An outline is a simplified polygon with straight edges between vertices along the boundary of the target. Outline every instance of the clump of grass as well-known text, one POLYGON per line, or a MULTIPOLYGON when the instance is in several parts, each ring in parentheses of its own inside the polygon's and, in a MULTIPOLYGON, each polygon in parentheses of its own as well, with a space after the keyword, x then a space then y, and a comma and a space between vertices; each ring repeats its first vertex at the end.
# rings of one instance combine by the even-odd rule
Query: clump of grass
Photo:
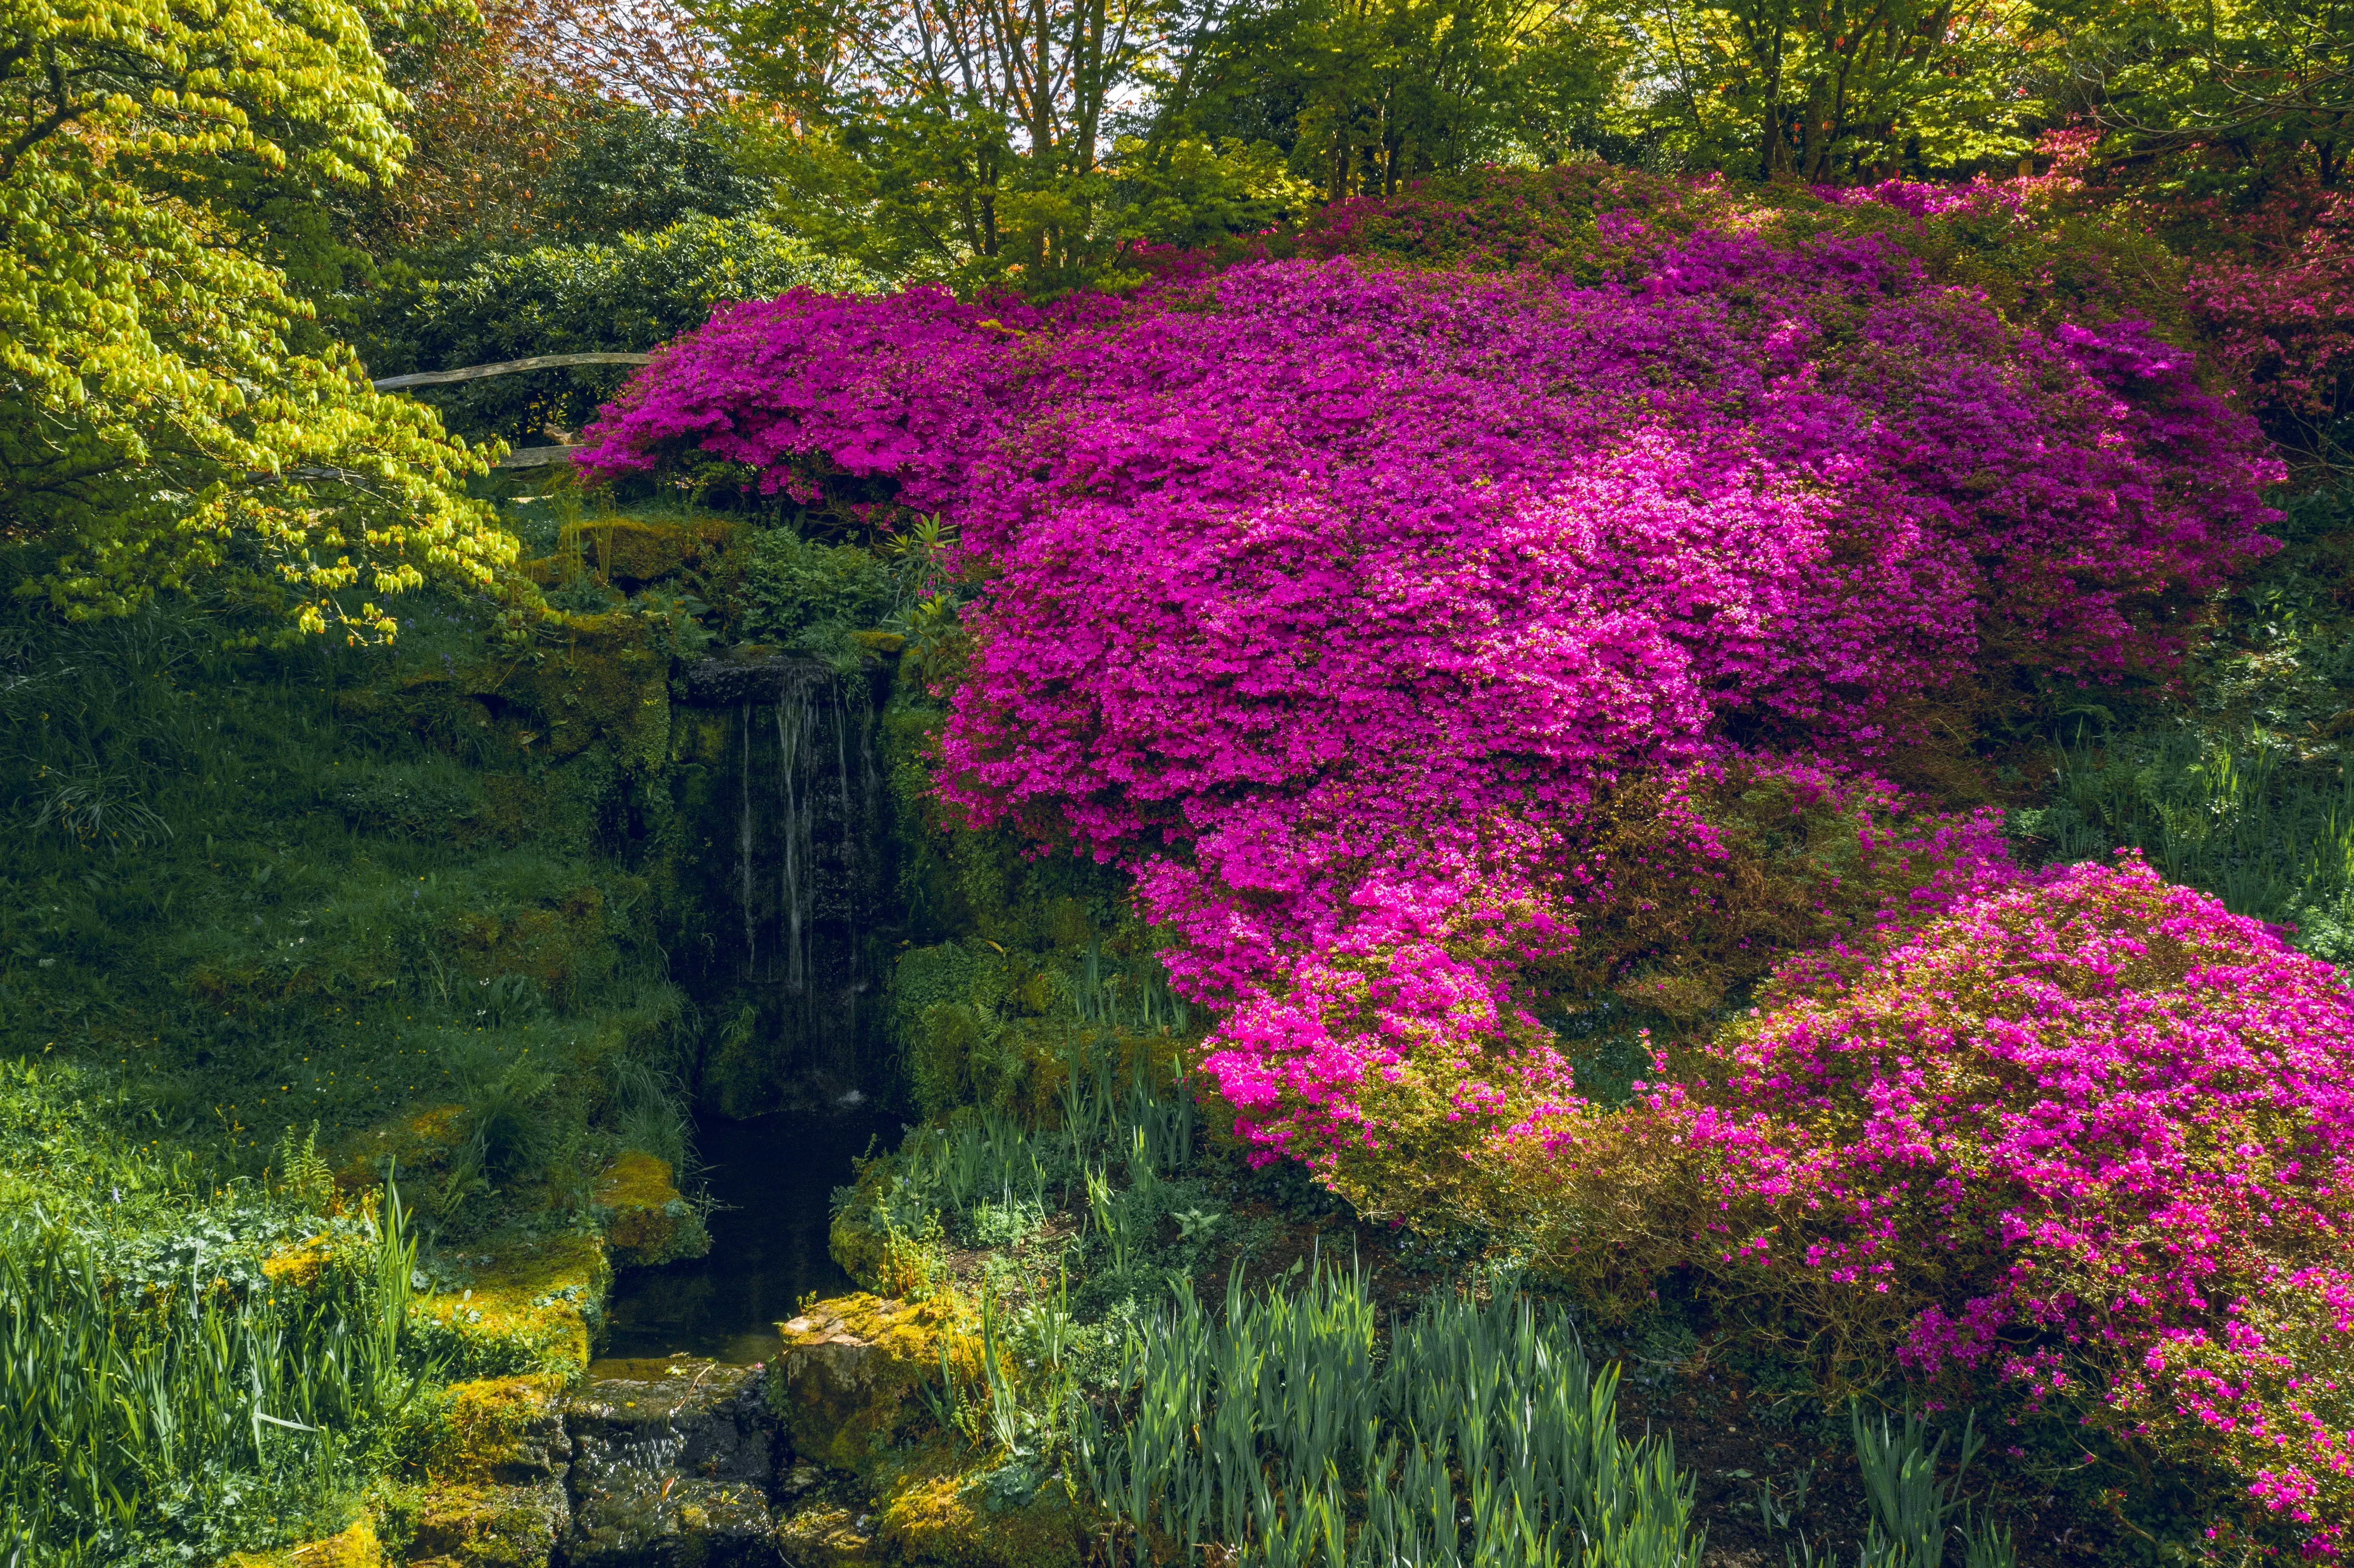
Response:
POLYGON ((692 1125, 683 1106, 687 1095, 674 1075, 640 1059, 617 1057, 608 1070, 612 1109, 610 1115, 616 1138, 624 1150, 635 1150, 661 1159, 670 1166, 676 1180, 684 1182, 695 1170, 692 1125))
POLYGON ((1078 1467, 1097 1501, 1124 1524, 1130 1560, 1142 1564, 1171 1546, 1193 1562, 1205 1543, 1221 1542, 1252 1563, 1513 1568, 1560 1563, 1681 1568, 1699 1563, 1704 1541, 1692 1531, 1693 1488, 1665 1439, 1626 1440, 1615 1426, 1616 1372, 1588 1362, 1565 1316, 1504 1287, 1485 1301, 1443 1294, 1380 1341, 1363 1274, 1318 1266, 1296 1292, 1246 1293, 1236 1271, 1219 1315, 1181 1285, 1172 1310, 1130 1340, 1111 1418, 1084 1412, 1076 1441, 1078 1467))
POLYGON ((372 1269, 346 1288, 310 1295, 239 1289, 192 1266, 186 1280, 150 1289, 109 1277, 87 1239, 35 1213, 0 1225, 0 1563, 69 1564, 122 1558, 141 1542, 171 1542, 198 1558, 255 1542, 239 1538, 268 1528, 241 1505, 268 1498, 281 1520, 334 1494, 354 1446, 395 1417, 422 1383, 422 1370, 404 1365, 403 1343, 415 1255, 396 1199, 388 1197, 376 1228, 372 1269))
POLYGON ((944 1125, 916 1128, 902 1145, 898 1159, 910 1188, 926 1202, 954 1215, 969 1214, 984 1203, 1023 1199, 1042 1208, 1052 1192, 1057 1204, 1102 1187, 1112 1166, 1123 1166, 1133 1187, 1182 1171, 1193 1160, 1198 1124, 1193 1097, 1172 1082, 1164 1086, 1141 1050, 1129 1056, 1125 1074, 1115 1067, 1108 1051, 1076 1044, 1065 1053, 1055 1127, 1035 1129, 1022 1118, 986 1107, 970 1111, 944 1125))

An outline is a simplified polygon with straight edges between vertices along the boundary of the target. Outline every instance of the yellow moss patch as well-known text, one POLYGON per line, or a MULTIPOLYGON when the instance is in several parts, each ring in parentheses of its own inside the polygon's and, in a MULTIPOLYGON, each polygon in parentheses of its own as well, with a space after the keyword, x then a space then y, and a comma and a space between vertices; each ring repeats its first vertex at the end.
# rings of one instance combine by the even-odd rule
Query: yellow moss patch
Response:
POLYGON ((423 1497, 409 1561, 430 1560, 457 1568, 546 1568, 563 1520, 564 1497, 560 1486, 451 1486, 435 1487, 423 1497))
POLYGON ((658 1210, 679 1197, 669 1163, 656 1157, 639 1151, 629 1151, 620 1155, 595 1185, 596 1203, 617 1210, 658 1210))
POLYGON ((790 1513, 778 1522, 775 1543, 786 1561, 799 1568, 879 1568, 885 1560, 867 1530, 861 1528, 852 1509, 831 1503, 814 1505, 790 1513))
POLYGON ((399 1174, 396 1178, 405 1188, 408 1173, 429 1174, 446 1168, 451 1154, 465 1139, 461 1123, 465 1108, 454 1104, 426 1108, 355 1135, 344 1148, 334 1170, 336 1182, 348 1192, 380 1183, 389 1159, 399 1174))
POLYGON ((477 1274, 475 1283, 465 1290, 435 1295, 412 1303, 411 1319, 427 1348, 452 1355, 454 1372, 482 1376, 542 1372, 567 1379, 584 1372, 589 1356, 588 1309, 603 1299, 610 1272, 603 1247, 594 1236, 568 1234, 510 1245, 477 1274))
POLYGON ((427 1473, 440 1479, 472 1482, 525 1478, 513 1472, 546 1469, 547 1442, 562 1431, 558 1402, 564 1382, 553 1373, 537 1373, 459 1382, 444 1391, 433 1429, 419 1457, 427 1473))
POLYGON ((578 532, 584 558, 603 578, 624 585, 652 583, 724 551, 737 531, 737 524, 716 519, 673 522, 615 519, 584 525, 578 532))
POLYGON ((603 1220, 616 1266, 650 1265, 700 1254, 708 1248, 709 1238, 695 1211, 685 1203, 674 1185, 671 1166, 658 1158, 634 1150, 620 1155, 597 1183, 594 1200, 603 1220))
POLYGON ((875 1542, 906 1563, 938 1564, 942 1568, 1076 1568, 1082 1557, 1084 1519, 1056 1487, 1044 1488, 1039 1498, 1020 1506, 992 1508, 968 1466, 978 1457, 945 1436, 919 1445, 877 1480, 882 1501, 875 1520, 875 1542))
POLYGON ((302 1242, 277 1250, 264 1259, 260 1266, 266 1279, 274 1287, 308 1292, 316 1286, 336 1257, 329 1237, 316 1234, 302 1242))
POLYGON ((364 1516, 336 1536, 266 1553, 238 1553, 225 1560, 220 1568, 379 1568, 383 1562, 382 1549, 372 1521, 364 1516))

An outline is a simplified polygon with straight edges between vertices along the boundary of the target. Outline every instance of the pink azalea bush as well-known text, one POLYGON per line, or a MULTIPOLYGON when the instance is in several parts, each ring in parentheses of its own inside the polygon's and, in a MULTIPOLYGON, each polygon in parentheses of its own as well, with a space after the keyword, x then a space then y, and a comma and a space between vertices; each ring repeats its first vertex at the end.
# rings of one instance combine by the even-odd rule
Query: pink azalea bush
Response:
POLYGON ((2221 226, 2236 242, 2232 252, 2203 260, 2188 284, 2193 310, 2221 363, 2251 387, 2255 402, 2284 429, 2311 441, 2349 412, 2354 390, 2354 204, 2343 192, 2290 188, 2281 191, 2252 216, 2221 226))
POLYGON ((1935 813, 1868 774, 1787 759, 1721 751, 1606 792, 1497 853, 1466 855, 1459 886, 1380 867, 1351 893, 1352 921, 1289 969, 1287 986, 1243 988, 1221 1021, 1210 1065, 1253 1139, 1302 1159, 1370 1217, 1421 1218, 1448 1205, 1456 1157, 1498 1128, 1537 1125, 1561 1107, 1584 1106, 1568 1057, 1532 1011, 1562 997, 1583 1005, 1603 991, 1669 1018, 1697 1019, 1720 1006, 1730 985, 1758 977, 1788 950, 1838 943, 1869 950, 1977 890, 2016 879, 1996 812, 1935 813))
POLYGON ((1573 1106, 1519 1128, 1520 1147, 1490 1149, 1563 1214, 1553 1245, 1574 1272, 1696 1266, 1762 1319, 1802 1326, 1818 1355, 1855 1360, 1887 1351, 1918 1378, 2010 1382, 2036 1399, 2082 1403, 2123 1436, 2149 1437, 2235 1475, 2250 1506, 2320 1551, 2344 1548, 2354 1510, 2354 996, 2329 966, 2290 950, 2277 934, 2129 860, 2077 866, 1962 898, 1915 935, 1840 974, 1810 959, 1788 965, 1764 1002, 1617 1118, 1573 1106), (1624 1194, 1587 1190, 1640 1171, 1640 1217, 1616 1210, 1624 1194))
MULTIPOLYGON (((591 433, 588 471, 613 477, 688 453, 740 462, 759 489, 812 499, 850 490, 953 517, 987 577, 945 741, 941 791, 981 821, 1019 820, 1133 868, 1142 904, 1180 938, 1171 968, 1193 997, 1229 1009, 1210 1067, 1268 1146, 1306 1154, 1278 1100, 1319 1096, 1321 1125, 1348 1125, 1350 1088, 1391 1052, 1379 1029, 1331 1031, 1304 999, 1325 961, 1373 950, 1419 953, 1469 925, 1532 957, 1570 940, 1584 886, 1556 852, 1613 782, 1702 756, 1730 723, 1758 737, 1857 757, 1914 741, 1946 693, 2022 665, 2084 681, 2166 665, 2179 642, 2174 609, 2264 547, 2257 488, 2271 474, 2246 425, 2200 389, 2184 357, 2129 322, 2045 333, 2014 326, 1970 290, 1938 286, 1885 234, 1799 236, 1600 213, 1611 269, 1602 281, 1394 271, 1339 261, 1253 263, 1121 301, 1085 297, 1045 311, 919 291, 884 300, 796 295, 726 311, 637 378, 591 433)), ((1414 984, 1419 1005, 1460 1010, 1468 1040, 1505 1011, 1508 963, 1485 982, 1433 958, 1414 984)))

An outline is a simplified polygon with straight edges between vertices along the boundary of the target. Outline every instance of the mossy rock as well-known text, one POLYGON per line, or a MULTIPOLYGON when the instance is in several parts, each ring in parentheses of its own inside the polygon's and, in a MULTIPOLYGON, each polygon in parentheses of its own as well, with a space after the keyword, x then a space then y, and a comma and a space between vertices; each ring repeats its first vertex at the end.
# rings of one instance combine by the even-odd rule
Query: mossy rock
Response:
POLYGON ((875 1519, 875 1542, 898 1562, 949 1568, 1079 1568, 1091 1520, 1065 1496, 1059 1485, 1039 1486, 1027 1500, 1013 1501, 999 1497, 972 1467, 977 1457, 953 1438, 938 1437, 911 1448, 875 1476, 873 1483, 882 1501, 875 1519))
POLYGON ((279 1248, 264 1258, 260 1266, 263 1276, 274 1288, 308 1294, 317 1288, 348 1262, 349 1243, 339 1245, 335 1238, 323 1234, 279 1248))
POLYGON ((549 1482, 528 1486, 454 1483, 435 1486, 425 1494, 418 1513, 409 1560, 412 1564, 429 1563, 440 1568, 546 1568, 570 1514, 562 1484, 549 1482))
POLYGON ((568 1463, 569 1443, 561 1411, 562 1379, 547 1372, 472 1380, 451 1384, 438 1399, 417 1461, 428 1473, 448 1483, 533 1485, 561 1478, 568 1463))
POLYGON ((554 991, 571 982, 605 972, 614 961, 603 890, 593 883, 582 882, 539 906, 494 913, 467 913, 457 920, 457 947, 470 974, 478 980, 506 974, 521 974, 554 991))
POLYGON ((383 1126, 356 1134, 341 1151, 333 1170, 338 1188, 350 1194, 381 1184, 388 1169, 404 1187, 413 1176, 429 1176, 446 1170, 454 1152, 465 1140, 464 1107, 453 1104, 428 1107, 405 1114, 383 1126))
MULTIPOLYGON (((566 614, 545 626, 530 650, 407 677, 392 692, 355 698, 351 718, 377 731, 406 729, 443 743, 488 744, 497 760, 489 765, 493 774, 578 756, 603 739, 624 768, 642 773, 658 768, 668 742, 670 656, 653 644, 653 624, 647 617, 619 611, 594 615, 566 614)), ((498 837, 514 836, 493 810, 482 825, 498 837)))
POLYGON ((602 1243, 592 1234, 567 1234, 511 1243, 498 1249, 467 1290, 433 1296, 411 1303, 411 1324, 426 1351, 449 1356, 452 1372, 479 1378, 537 1372, 569 1380, 586 1371, 592 1330, 611 1277, 602 1243))
POLYGON ((768 1386, 769 1404, 783 1421, 795 1454, 837 1469, 864 1474, 921 1414, 920 1387, 938 1375, 944 1339, 952 1358, 977 1376, 979 1340, 957 1331, 953 1308, 943 1301, 905 1303, 861 1293, 823 1301, 780 1327, 783 1343, 768 1386))
POLYGON ((675 1189, 672 1168, 664 1160, 639 1151, 628 1151, 619 1156, 596 1183, 594 1202, 604 1225, 615 1266, 651 1266, 705 1254, 712 1243, 700 1217, 675 1189))
POLYGON ((364 1515, 337 1535, 267 1552, 239 1552, 223 1561, 218 1568, 382 1568, 384 1554, 373 1521, 364 1515))
POLYGON ((518 747, 559 759, 574 757, 599 739, 611 739, 619 760, 639 771, 658 770, 668 745, 670 657, 651 645, 649 621, 625 611, 594 615, 567 615, 539 660, 491 673, 502 702, 530 707, 537 726, 516 733, 518 747))
POLYGON ((578 532, 583 562, 606 580, 625 588, 654 583, 723 555, 741 525, 726 520, 659 521, 618 518, 582 525, 578 532))

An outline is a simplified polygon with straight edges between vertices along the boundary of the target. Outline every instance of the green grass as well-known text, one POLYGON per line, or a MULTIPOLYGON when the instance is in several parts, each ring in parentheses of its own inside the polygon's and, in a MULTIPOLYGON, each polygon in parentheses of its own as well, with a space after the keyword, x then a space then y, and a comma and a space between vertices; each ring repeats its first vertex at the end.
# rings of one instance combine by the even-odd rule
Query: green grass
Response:
POLYGON ((2340 965, 2354 962, 2354 610, 2344 588, 2354 577, 2354 485, 2315 490, 2285 502, 2284 549, 2217 603, 2176 689, 2133 697, 2091 689, 2057 704, 2056 763, 2042 805, 2013 813, 2013 829, 2049 859, 2105 858, 2120 848, 2137 848, 2165 877, 2212 893, 2236 913, 2293 927, 2297 947, 2340 965))
POLYGON ((1132 1338, 1113 1417, 1090 1417, 1079 1444, 1081 1470, 1097 1502, 1126 1524, 1129 1558, 1141 1564, 1181 1544, 1188 1561, 1209 1541, 1240 1548, 1244 1561, 1274 1568, 1573 1565, 1680 1568, 1700 1562, 1704 1542, 1692 1531, 1693 1490, 1665 1440, 1622 1438, 1615 1422, 1617 1372, 1590 1365, 1565 1315, 1501 1288, 1489 1301, 1447 1293, 1381 1338, 1362 1274, 1313 1266, 1297 1291, 1246 1292, 1236 1273, 1219 1313, 1181 1288, 1172 1310, 1132 1338))
POLYGON ((2217 729, 2093 736, 2089 732, 2062 752, 2052 806, 2021 816, 2021 826, 2048 843, 2058 860, 2102 858, 2121 847, 2139 847, 2161 875, 2212 893, 2236 913, 2296 927, 2299 947, 2340 964, 2354 960, 2354 780, 2334 757, 2317 763, 2260 736, 2217 729))

